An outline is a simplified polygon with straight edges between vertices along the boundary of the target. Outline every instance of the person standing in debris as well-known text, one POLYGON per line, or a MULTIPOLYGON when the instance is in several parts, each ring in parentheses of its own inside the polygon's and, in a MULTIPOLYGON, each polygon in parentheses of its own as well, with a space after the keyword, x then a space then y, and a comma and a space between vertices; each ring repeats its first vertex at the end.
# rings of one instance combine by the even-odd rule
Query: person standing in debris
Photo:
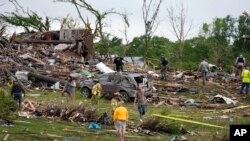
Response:
POLYGON ((138 105, 137 105, 140 116, 140 121, 143 122, 143 117, 146 113, 147 105, 146 107, 146 102, 147 102, 143 88, 144 87, 139 85, 137 91, 136 96, 134 100, 134 105, 135 105, 137 101, 138 105))
POLYGON ((235 61, 236 72, 236 76, 240 75, 242 72, 244 65, 245 67, 246 61, 243 55, 241 53, 240 56, 237 57, 235 61))
POLYGON ((246 96, 248 95, 250 80, 250 74, 249 67, 246 67, 242 72, 241 76, 242 78, 242 82, 240 90, 240 94, 243 94, 243 91, 246 86, 246 94, 245 92, 246 96))
POLYGON ((115 96, 111 99, 112 113, 113 114, 118 105, 118 102, 122 101, 120 97, 120 93, 119 92, 115 92, 114 95, 115 96))
POLYGON ((75 94, 76 83, 72 76, 70 76, 66 79, 69 81, 67 81, 63 90, 63 92, 66 92, 71 100, 74 100, 75 94))
POLYGON ((123 65, 124 65, 123 61, 123 57, 117 57, 114 59, 114 63, 116 66, 116 71, 118 72, 122 72, 123 70, 123 65))
POLYGON ((114 120, 118 135, 119 141, 124 141, 124 139, 126 128, 126 123, 128 120, 128 110, 123 106, 124 102, 122 101, 118 103, 118 107, 116 108, 114 112, 113 119, 114 120))
POLYGON ((19 106, 20 107, 21 107, 22 99, 22 94, 23 92, 25 98, 25 92, 21 85, 16 81, 14 80, 16 79, 12 78, 13 82, 12 89, 11 90, 11 94, 16 102, 18 102, 19 106))
POLYGON ((101 98, 101 91, 102 89, 101 84, 100 84, 98 79, 95 79, 93 80, 95 84, 92 88, 92 104, 98 104, 98 100, 100 96, 101 98))
POLYGON ((205 60, 207 59, 203 59, 201 63, 199 64, 199 68, 198 69, 200 73, 201 71, 202 80, 202 84, 205 85, 206 77, 206 76, 209 71, 209 65, 207 61, 205 60))
POLYGON ((160 57, 161 63, 161 79, 163 80, 167 80, 167 73, 168 65, 168 61, 166 57, 163 56, 165 55, 161 55, 161 59, 160 57))

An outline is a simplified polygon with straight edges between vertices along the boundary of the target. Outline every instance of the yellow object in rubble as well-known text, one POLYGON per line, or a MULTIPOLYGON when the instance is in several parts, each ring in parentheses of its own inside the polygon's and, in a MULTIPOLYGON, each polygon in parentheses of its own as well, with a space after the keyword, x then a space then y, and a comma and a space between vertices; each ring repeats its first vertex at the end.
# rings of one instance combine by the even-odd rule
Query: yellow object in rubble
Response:
POLYGON ((13 83, 13 81, 9 81, 7 84, 9 88, 12 88, 13 86, 14 81, 13 83))
POLYGON ((93 86, 92 91, 92 95, 96 96, 97 94, 100 98, 101 94, 101 88, 102 90, 101 85, 100 83, 97 83, 93 86))
POLYGON ((190 120, 178 118, 176 117, 165 116, 157 114, 153 114, 153 116, 164 118, 169 119, 180 121, 191 123, 201 125, 213 127, 220 128, 224 128, 222 129, 226 128, 226 127, 215 125, 207 123, 205 123, 197 121, 190 120))

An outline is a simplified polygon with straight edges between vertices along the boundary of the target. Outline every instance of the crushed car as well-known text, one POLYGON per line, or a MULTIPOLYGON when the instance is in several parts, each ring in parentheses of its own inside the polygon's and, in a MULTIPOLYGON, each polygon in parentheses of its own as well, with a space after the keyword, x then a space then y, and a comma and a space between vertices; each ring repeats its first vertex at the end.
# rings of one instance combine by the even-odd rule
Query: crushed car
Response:
MULTIPOLYGON (((153 92, 150 83, 145 75, 140 73, 120 72, 110 72, 112 73, 101 74, 95 78, 99 80, 99 82, 102 86, 102 92, 103 96, 107 98, 111 98, 113 97, 113 93, 118 92, 120 92, 120 95, 123 100, 127 102, 134 98, 136 95, 138 85, 142 85, 144 89, 146 98, 147 97, 151 97, 153 92)), ((91 90, 94 84, 93 80, 91 79, 87 80, 85 79, 79 80, 79 85, 81 90, 81 94, 86 97, 91 98, 91 90)))

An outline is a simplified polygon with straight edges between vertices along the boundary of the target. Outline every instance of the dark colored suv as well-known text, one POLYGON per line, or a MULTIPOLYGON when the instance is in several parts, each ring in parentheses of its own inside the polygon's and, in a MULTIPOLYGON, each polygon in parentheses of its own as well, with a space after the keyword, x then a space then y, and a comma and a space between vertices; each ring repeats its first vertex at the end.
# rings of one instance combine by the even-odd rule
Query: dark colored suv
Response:
MULTIPOLYGON (((124 101, 128 102, 130 99, 135 97, 136 95, 138 85, 143 85, 146 97, 151 97, 152 95, 152 89, 148 80, 146 76, 140 73, 133 73, 125 72, 121 73, 117 72, 112 72, 114 73, 108 73, 99 75, 97 78, 102 86, 102 93, 104 97, 112 98, 114 92, 120 92, 121 97, 124 101)), ((91 90, 94 84, 93 80, 80 80, 79 83, 83 96, 90 98, 91 96, 91 90)))

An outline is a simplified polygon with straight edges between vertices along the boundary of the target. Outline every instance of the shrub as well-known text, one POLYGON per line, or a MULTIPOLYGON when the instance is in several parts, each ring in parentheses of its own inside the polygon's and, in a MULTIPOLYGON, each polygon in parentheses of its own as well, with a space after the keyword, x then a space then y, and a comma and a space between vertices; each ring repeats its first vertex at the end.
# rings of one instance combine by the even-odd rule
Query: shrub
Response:
POLYGON ((13 99, 4 89, 0 89, 0 108, 1 106, 0 111, 0 119, 5 120, 13 120, 17 118, 17 114, 18 106, 17 104, 13 99))

